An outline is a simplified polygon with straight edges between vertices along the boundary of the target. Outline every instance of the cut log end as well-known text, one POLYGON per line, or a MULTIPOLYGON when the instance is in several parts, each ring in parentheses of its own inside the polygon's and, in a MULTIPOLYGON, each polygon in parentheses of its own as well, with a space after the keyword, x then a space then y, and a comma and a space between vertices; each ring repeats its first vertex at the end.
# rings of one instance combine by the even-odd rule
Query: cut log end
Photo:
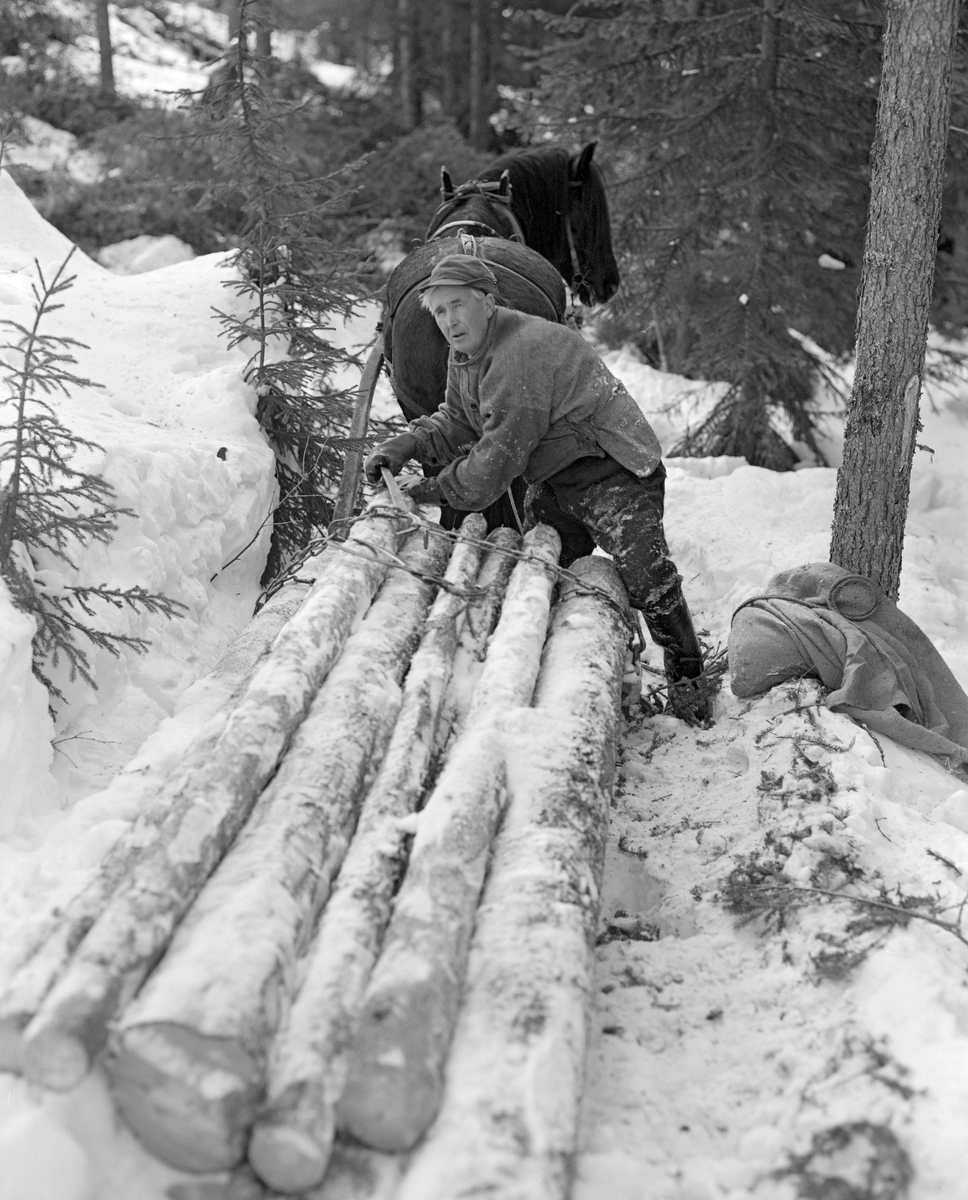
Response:
POLYGON ((52 1091, 68 1091, 80 1083, 92 1065, 93 1057, 81 1037, 71 1031, 52 1025, 35 1030, 28 1030, 22 1044, 22 1061, 24 1073, 34 1082, 52 1091))
POLYGON ((378 1150, 396 1153, 411 1150, 430 1126, 439 1108, 442 1088, 438 1074, 418 1061, 407 1061, 399 1049, 381 1056, 361 1056, 354 1065, 338 1105, 339 1126, 364 1144, 378 1150))
POLYGON ((248 1153, 249 1161, 257 1175, 272 1189, 288 1194, 305 1192, 321 1183, 328 1165, 332 1149, 331 1124, 329 1136, 322 1140, 325 1130, 319 1129, 320 1137, 314 1137, 289 1125, 277 1125, 264 1120, 256 1127, 249 1144, 248 1153))
POLYGON ((196 1172, 226 1170, 238 1165, 244 1160, 246 1137, 262 1095, 262 1072, 258 1064, 235 1044, 220 1039, 206 1038, 181 1026, 163 1023, 136 1026, 125 1031, 112 1046, 107 1065, 119 1111, 125 1121, 152 1155, 179 1169, 196 1172))
POLYGON ((0 1018, 0 1072, 6 1072, 14 1074, 22 1074, 24 1070, 24 1057, 23 1034, 28 1021, 27 1016, 19 1015, 16 1017, 0 1018))

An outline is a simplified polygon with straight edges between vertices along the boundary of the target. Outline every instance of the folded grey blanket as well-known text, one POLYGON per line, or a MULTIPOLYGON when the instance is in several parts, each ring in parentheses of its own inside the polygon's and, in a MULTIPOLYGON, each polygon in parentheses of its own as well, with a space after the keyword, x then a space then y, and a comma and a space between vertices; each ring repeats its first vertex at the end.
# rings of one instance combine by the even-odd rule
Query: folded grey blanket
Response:
POLYGON ((758 695, 786 679, 809 676, 818 677, 830 691, 825 703, 830 709, 844 713, 907 746, 941 757, 949 768, 968 762, 968 698, 939 653, 919 627, 896 607, 871 580, 829 563, 812 563, 777 574, 768 582, 766 594, 743 603, 734 614, 727 646, 732 692, 742 698, 758 695))

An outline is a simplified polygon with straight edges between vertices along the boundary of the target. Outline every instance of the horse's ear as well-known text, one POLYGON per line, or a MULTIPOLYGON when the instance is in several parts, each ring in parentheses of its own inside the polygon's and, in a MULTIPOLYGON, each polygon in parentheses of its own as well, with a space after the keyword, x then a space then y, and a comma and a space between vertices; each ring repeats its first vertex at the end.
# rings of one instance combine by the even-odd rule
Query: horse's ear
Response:
POLYGON ((511 186, 510 181, 510 171, 506 168, 502 173, 500 177, 497 195, 501 196, 506 196, 510 195, 511 186))
POLYGON ((569 178, 576 182, 583 182, 589 177, 592 160, 597 142, 590 142, 576 155, 572 157, 569 163, 569 178))
POLYGON ((453 198, 455 190, 450 175, 445 166, 441 166, 441 198, 443 202, 448 201, 453 198))

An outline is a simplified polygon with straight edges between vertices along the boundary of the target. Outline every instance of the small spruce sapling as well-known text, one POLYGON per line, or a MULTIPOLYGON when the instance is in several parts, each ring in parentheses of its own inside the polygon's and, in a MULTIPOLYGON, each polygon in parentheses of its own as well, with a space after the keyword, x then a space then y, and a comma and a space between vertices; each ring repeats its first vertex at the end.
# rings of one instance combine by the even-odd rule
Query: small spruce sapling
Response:
POLYGON ((17 607, 35 618, 37 627, 33 644, 34 672, 54 698, 65 699, 48 674, 64 657, 69 665, 71 681, 79 676, 96 688, 89 652, 80 639, 120 657, 122 647, 144 654, 149 642, 137 636, 107 631, 96 619, 106 605, 174 617, 186 606, 139 586, 119 588, 106 584, 45 584, 35 565, 38 551, 74 568, 73 550, 92 540, 108 544, 121 516, 136 516, 131 510, 116 506, 114 489, 101 477, 77 468, 71 461, 78 452, 104 449, 65 427, 43 396, 100 385, 74 373, 74 350, 88 348, 76 339, 41 332, 41 321, 64 305, 54 301, 71 287, 76 276, 66 275, 73 248, 48 282, 35 259, 38 282, 32 283, 34 314, 29 326, 4 318, 0 324, 10 332, 0 347, 0 367, 7 386, 0 398, 0 572, 17 607))
POLYGON ((272 59, 250 51, 248 44, 262 23, 255 0, 240 0, 239 31, 204 96, 185 95, 194 119, 194 141, 209 148, 217 172, 198 199, 199 204, 233 203, 246 215, 236 233, 238 277, 227 285, 247 304, 245 313, 215 311, 230 347, 254 347, 244 375, 259 395, 256 417, 275 450, 279 497, 273 513, 272 543, 262 580, 267 585, 284 573, 329 524, 346 448, 356 444, 347 436, 353 392, 332 385, 334 369, 355 363, 355 357, 329 339, 334 316, 352 314, 355 302, 346 257, 329 236, 333 215, 345 201, 342 171, 316 176, 300 151, 299 132, 304 104, 279 93, 277 66, 272 59))

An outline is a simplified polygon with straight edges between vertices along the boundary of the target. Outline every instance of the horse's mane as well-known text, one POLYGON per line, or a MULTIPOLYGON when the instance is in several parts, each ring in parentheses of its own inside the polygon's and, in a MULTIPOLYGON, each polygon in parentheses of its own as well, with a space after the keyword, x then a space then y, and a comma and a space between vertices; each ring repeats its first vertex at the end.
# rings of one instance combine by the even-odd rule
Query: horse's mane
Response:
MULTIPOLYGON (((572 156, 566 148, 557 145, 535 147, 507 153, 497 159, 481 172, 480 180, 498 180, 505 170, 509 171, 513 200, 512 207, 525 229, 528 244, 548 256, 548 238, 561 231, 562 212, 569 194, 569 166, 572 156)), ((584 189, 583 203, 586 213, 593 215, 597 238, 599 228, 606 244, 610 239, 608 210, 603 177, 596 163, 591 162, 592 187, 584 189)))
POLYGON ((439 236, 441 230, 449 234, 455 226, 482 226, 485 230, 504 229, 498 236, 523 238, 526 245, 548 260, 575 289, 584 303, 606 302, 618 288, 619 275, 612 248, 610 222, 604 176, 592 158, 594 142, 574 156, 563 146, 540 146, 509 152, 487 166, 478 178, 454 188, 445 168, 443 173, 442 202, 428 228, 428 237, 439 236), (572 178, 572 162, 581 173, 579 180, 572 178))

